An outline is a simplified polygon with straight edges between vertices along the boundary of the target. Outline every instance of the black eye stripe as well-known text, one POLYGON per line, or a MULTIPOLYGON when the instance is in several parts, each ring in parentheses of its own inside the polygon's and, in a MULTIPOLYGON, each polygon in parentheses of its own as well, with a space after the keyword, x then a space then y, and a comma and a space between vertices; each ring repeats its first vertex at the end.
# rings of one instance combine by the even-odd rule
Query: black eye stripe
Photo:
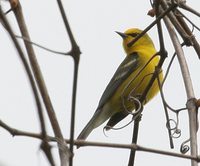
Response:
POLYGON ((133 37, 137 37, 135 36, 139 35, 139 33, 130 33, 126 35, 128 35, 133 37))

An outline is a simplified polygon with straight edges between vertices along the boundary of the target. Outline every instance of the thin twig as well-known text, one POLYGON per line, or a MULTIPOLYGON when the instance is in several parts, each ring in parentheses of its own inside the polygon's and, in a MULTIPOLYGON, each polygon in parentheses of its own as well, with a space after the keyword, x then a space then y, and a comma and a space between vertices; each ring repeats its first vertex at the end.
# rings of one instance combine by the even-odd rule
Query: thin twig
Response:
MULTIPOLYGON (((172 22, 176 29, 179 33, 183 39, 184 41, 187 46, 193 46, 199 58, 200 58, 200 47, 197 41, 188 26, 185 22, 182 17, 181 17, 176 14, 174 14, 174 12, 170 12, 169 14, 168 12, 168 16, 171 22, 172 22)), ((167 10, 165 9, 169 7, 168 6, 166 2, 164 1, 162 1, 162 5, 164 10, 167 10)), ((179 11, 176 10, 174 11, 177 12, 179 11)))
MULTIPOLYGON (((71 113, 71 117, 70 134, 70 150, 72 154, 73 154, 74 141, 74 137, 75 119, 75 115, 76 99, 77 83, 78 73, 79 61, 81 52, 78 45, 77 44, 74 37, 72 32, 68 21, 67 18, 63 5, 61 1, 62 0, 57 0, 58 5, 63 21, 67 32, 71 43, 71 47, 72 47, 70 52, 68 53, 73 57, 74 61, 74 70, 73 85, 72 100, 71 113)), ((69 162, 69 166, 73 166, 73 155, 72 156, 71 154, 69 162)))
POLYGON ((143 33, 141 33, 134 38, 128 45, 130 47, 140 38, 147 32, 156 24, 157 24, 158 20, 159 21, 167 14, 172 10, 178 6, 175 4, 173 4, 161 14, 146 28, 141 32, 143 33))
MULTIPOLYGON (((132 144, 137 144, 138 135, 139 129, 140 120, 135 120, 134 123, 133 129, 132 144)), ((134 166, 135 159, 135 155, 136 153, 135 149, 131 149, 130 153, 129 158, 128 166, 134 166)))
MULTIPOLYGON (((167 57, 167 53, 165 47, 163 36, 162 28, 161 23, 162 22, 158 21, 157 26, 157 28, 159 36, 160 50, 160 55, 161 57, 160 64, 161 62, 160 67, 161 67, 167 57)), ((170 123, 167 125, 169 126, 168 130, 169 140, 171 149, 172 148, 174 148, 173 140, 171 136, 172 134, 170 129, 169 128, 171 128, 170 123)), ((156 18, 158 18, 162 13, 159 12, 160 1, 158 1, 155 5, 156 18)), ((162 83, 159 81, 161 81, 158 76, 157 74, 157 81, 158 85, 160 88, 161 90, 161 86, 159 86, 159 83, 162 83)), ((165 114, 167 119, 169 118, 168 113, 165 108, 165 114)), ((161 91, 160 93, 162 93, 161 91)), ((161 95, 162 97, 162 94, 161 95)))
POLYGON ((192 33, 192 32, 186 23, 182 16, 178 15, 176 15, 176 17, 179 22, 187 34, 188 36, 187 41, 189 41, 189 44, 190 42, 196 52, 200 60, 200 46, 195 37, 192 33))
POLYGON ((176 13, 180 15, 187 20, 191 25, 199 31, 200 31, 200 28, 194 23, 184 14, 183 15, 183 11, 182 13, 181 11, 177 9, 177 12, 179 13, 176 13))
POLYGON ((199 17, 200 17, 200 13, 195 10, 189 6, 185 3, 181 3, 183 4, 179 5, 179 7, 184 9, 194 14, 199 17))
MULTIPOLYGON (((172 11, 167 14, 167 15, 172 23, 176 28, 176 29, 181 37, 182 37, 185 42, 188 46, 191 45, 191 42, 189 41, 188 40, 189 37, 182 26, 181 25, 174 14, 174 11, 172 11)), ((170 7, 169 6, 167 3, 168 2, 163 1, 161 1, 161 5, 164 11, 165 10, 170 7)))
POLYGON ((55 54, 65 55, 69 55, 69 52, 63 52, 54 50, 41 45, 41 44, 36 43, 32 41, 29 41, 31 40, 27 38, 22 36, 15 35, 16 37, 17 38, 22 39, 27 42, 40 48, 55 54))
MULTIPOLYGON (((149 30, 152 26, 156 24, 158 25, 159 37, 160 45, 160 49, 159 53, 161 58, 158 64, 155 69, 155 71, 152 76, 147 86, 144 90, 140 98, 139 99, 142 104, 146 97, 146 96, 154 82, 158 76, 160 72, 162 65, 163 64, 166 57, 167 57, 167 53, 164 47, 164 43, 162 35, 162 31, 160 23, 160 19, 162 18, 169 12, 176 7, 176 5, 172 5, 171 7, 165 10, 165 13, 162 13, 156 17, 155 21, 148 26, 140 35, 142 36, 142 33, 149 30)), ((139 128, 139 122, 141 121, 135 121, 134 124, 132 143, 137 143, 137 140, 139 128)), ((129 159, 128 166, 132 166, 134 165, 135 157, 135 151, 131 150, 129 157, 129 159)), ((130 45, 131 46, 136 40, 137 42, 137 36, 134 40, 129 43, 130 45)), ((170 141, 172 141, 171 138, 170 141)), ((139 34, 138 37, 139 39, 139 34)), ((158 12, 157 13, 158 15, 158 12)))

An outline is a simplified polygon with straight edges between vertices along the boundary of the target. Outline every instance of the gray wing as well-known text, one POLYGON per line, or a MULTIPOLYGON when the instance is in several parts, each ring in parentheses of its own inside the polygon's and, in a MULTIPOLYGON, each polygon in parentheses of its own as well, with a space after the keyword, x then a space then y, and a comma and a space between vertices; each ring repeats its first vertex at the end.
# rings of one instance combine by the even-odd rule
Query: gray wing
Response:
MULTIPOLYGON (((138 68, 139 58, 138 54, 137 53, 133 53, 130 55, 128 55, 120 65, 112 78, 110 82, 106 88, 100 100, 99 105, 96 111, 91 119, 87 124, 80 134, 77 139, 80 139, 85 140, 94 128, 96 128, 101 123, 107 120, 108 116, 103 116, 104 112, 102 112, 103 110, 101 109, 103 106, 116 91, 117 89, 126 78, 133 72, 138 68)), ((111 125, 116 124, 119 119, 123 119, 121 118, 121 114, 116 114, 118 115, 114 115, 110 123, 108 124, 111 125)))
POLYGON ((117 89, 128 76, 134 71, 138 68, 139 60, 139 55, 135 52, 127 56, 126 57, 120 65, 116 71, 114 75, 109 83, 106 88, 100 100, 97 110, 98 111, 108 100, 115 92, 117 89))

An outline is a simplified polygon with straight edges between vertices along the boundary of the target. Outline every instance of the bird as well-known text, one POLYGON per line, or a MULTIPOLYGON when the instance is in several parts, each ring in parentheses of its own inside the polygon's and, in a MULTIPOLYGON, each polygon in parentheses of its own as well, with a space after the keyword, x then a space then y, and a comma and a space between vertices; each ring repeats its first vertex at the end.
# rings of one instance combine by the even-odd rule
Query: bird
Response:
MULTIPOLYGON (((140 38, 132 45, 130 47, 129 43, 135 39, 138 35, 142 33, 142 30, 135 28, 130 28, 123 33, 121 32, 115 32, 122 37, 123 41, 123 47, 126 54, 125 58, 119 66, 111 79, 102 95, 97 108, 94 114, 77 138, 77 140, 85 140, 93 130, 108 120, 107 124, 104 129, 108 130, 114 126, 120 121, 126 117, 130 112, 134 112, 136 108, 136 102, 129 100, 131 96, 136 99, 140 97, 147 86, 155 70, 155 67, 158 65, 160 58, 159 56, 154 56, 157 52, 153 42, 147 33, 146 33, 140 38)), ((157 94, 159 90, 159 86, 157 80, 155 80, 147 94, 145 99, 142 105, 144 105, 149 101, 157 94)), ((163 79, 163 73, 161 70, 159 73, 159 80, 162 81, 163 79)))

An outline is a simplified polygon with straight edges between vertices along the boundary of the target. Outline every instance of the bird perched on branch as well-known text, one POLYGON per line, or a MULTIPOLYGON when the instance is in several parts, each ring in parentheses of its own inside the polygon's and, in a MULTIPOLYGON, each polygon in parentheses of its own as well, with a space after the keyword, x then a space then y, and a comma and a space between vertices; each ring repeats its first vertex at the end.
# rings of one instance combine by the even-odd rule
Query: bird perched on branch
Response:
MULTIPOLYGON (((131 28, 123 33, 117 32, 123 39, 123 46, 126 53, 126 57, 120 65, 109 83, 106 88, 101 98, 98 106, 95 113, 91 119, 85 127, 80 134, 77 139, 81 140, 85 140, 92 131, 92 130, 96 128, 109 119, 109 120, 105 128, 107 130, 111 128, 124 118, 130 113, 134 113, 135 109, 139 104, 138 98, 141 96, 145 89, 148 85, 151 78, 159 61, 159 56, 155 56, 157 52, 151 39, 146 33, 140 38, 132 45, 128 44, 142 32, 140 29, 135 28, 131 28)), ((155 80, 148 92, 145 99, 141 105, 146 103, 156 95, 159 90, 157 80, 155 80)), ((162 82, 163 76, 161 71, 159 74, 159 78, 162 82)))

